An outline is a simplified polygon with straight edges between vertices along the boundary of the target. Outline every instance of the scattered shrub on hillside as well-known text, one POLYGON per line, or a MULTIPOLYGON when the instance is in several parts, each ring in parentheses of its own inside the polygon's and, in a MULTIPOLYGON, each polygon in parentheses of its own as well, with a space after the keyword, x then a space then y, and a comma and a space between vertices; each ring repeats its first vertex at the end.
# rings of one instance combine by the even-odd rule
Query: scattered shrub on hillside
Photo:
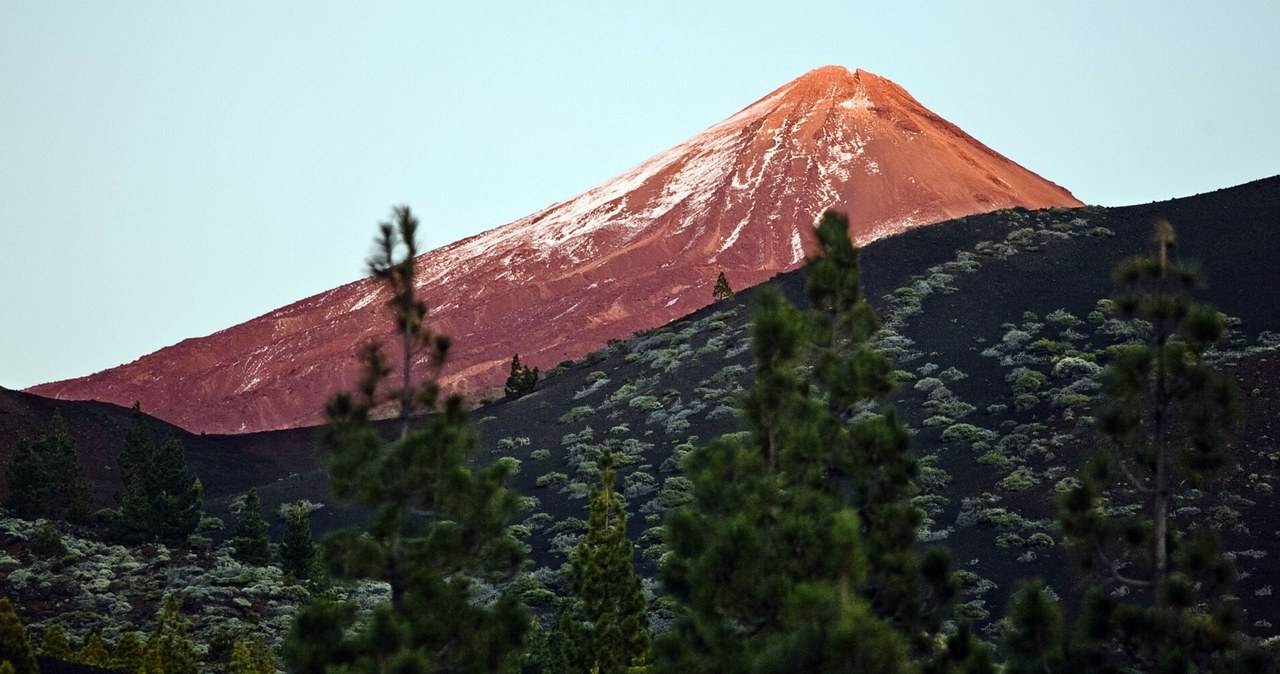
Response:
POLYGON ((573 408, 564 414, 559 419, 559 423, 573 423, 587 418, 595 414, 595 409, 589 405, 581 405, 573 408))
POLYGON ((1022 491, 1031 487, 1040 482, 1028 468, 1022 467, 1015 470, 1000 481, 999 486, 1003 489, 1010 491, 1022 491))

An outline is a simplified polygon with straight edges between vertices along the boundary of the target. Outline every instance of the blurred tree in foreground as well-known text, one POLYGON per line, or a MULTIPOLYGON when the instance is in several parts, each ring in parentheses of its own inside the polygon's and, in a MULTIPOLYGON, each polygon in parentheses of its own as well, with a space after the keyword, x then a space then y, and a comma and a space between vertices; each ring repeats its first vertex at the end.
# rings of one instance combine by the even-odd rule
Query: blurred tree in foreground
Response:
MULTIPOLYGON (((1120 602, 1097 586, 1086 596, 1078 633, 1053 656, 1071 667, 1112 665, 1161 672, 1262 671, 1263 659, 1253 644, 1239 635, 1239 610, 1227 587, 1235 573, 1212 530, 1179 531, 1170 509, 1177 496, 1216 485, 1231 461, 1226 441, 1237 420, 1235 383, 1205 360, 1208 348, 1226 334, 1225 319, 1214 307, 1192 301, 1188 294, 1201 283, 1192 268, 1174 259, 1176 233, 1166 221, 1156 223, 1153 256, 1131 258, 1118 266, 1113 275, 1120 290, 1113 302, 1122 317, 1148 323, 1147 339, 1121 347, 1108 365, 1098 429, 1107 443, 1081 474, 1081 483, 1063 497, 1058 521, 1087 568, 1100 571, 1106 585, 1126 587, 1135 597, 1120 602)), ((1027 610, 1041 601, 1031 592, 1016 610, 1027 610)))
POLYGON ((293 672, 496 672, 508 667, 516 660, 532 619, 515 598, 504 592, 490 602, 476 601, 481 585, 510 580, 524 559, 523 548, 508 530, 521 502, 508 486, 516 466, 509 458, 474 472, 471 467, 477 437, 460 396, 442 397, 433 376, 414 384, 414 368, 421 361, 438 371, 448 353, 450 340, 427 329, 425 304, 416 297, 414 279, 417 220, 405 206, 393 210, 393 221, 384 223, 369 265, 373 276, 385 283, 399 348, 399 385, 384 386, 394 370, 379 344, 368 344, 361 353, 362 373, 356 392, 335 395, 327 408, 329 423, 320 440, 328 461, 332 491, 339 501, 361 504, 372 513, 367 531, 343 530, 326 536, 323 546, 326 567, 336 580, 376 579, 391 585, 391 601, 374 608, 368 619, 356 623, 354 606, 325 600, 316 601, 298 613, 285 646, 285 659, 293 672), (372 422, 372 415, 385 404, 398 408, 399 436, 387 443, 372 422))

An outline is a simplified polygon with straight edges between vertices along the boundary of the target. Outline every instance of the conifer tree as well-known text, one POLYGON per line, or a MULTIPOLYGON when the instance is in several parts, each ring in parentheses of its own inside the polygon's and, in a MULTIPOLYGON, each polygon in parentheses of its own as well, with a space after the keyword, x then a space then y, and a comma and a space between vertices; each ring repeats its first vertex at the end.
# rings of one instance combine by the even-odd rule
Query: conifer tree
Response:
POLYGON ((537 368, 531 369, 520 362, 518 354, 514 354, 511 362, 510 373, 505 386, 505 394, 508 399, 518 398, 532 391, 535 387, 539 377, 539 372, 537 368))
POLYGON ((153 539, 151 531, 152 521, 151 504, 147 496, 145 478, 139 473, 126 478, 124 491, 120 499, 119 507, 111 520, 108 528, 113 539, 123 544, 135 544, 149 541, 153 539))
POLYGON ((108 527, 111 537, 120 543, 131 544, 152 541, 152 520, 151 503, 148 496, 149 474, 155 458, 155 447, 151 431, 147 426, 139 403, 135 402, 132 408, 130 425, 126 432, 117 460, 123 490, 117 497, 118 506, 108 527))
MULTIPOLYGON (((888 389, 887 381, 876 380, 884 357, 864 346, 875 323, 857 291, 856 255, 848 242, 847 225, 839 215, 827 214, 818 230, 824 256, 834 254, 833 264, 810 263, 811 293, 817 307, 835 312, 807 318, 770 286, 758 290, 752 307, 752 347, 756 363, 756 380, 743 402, 750 433, 725 436, 695 450, 686 457, 685 470, 694 485, 692 504, 668 512, 665 537, 673 558, 663 570, 664 584, 681 605, 675 629, 659 641, 659 671, 742 672, 765 671, 884 672, 909 671, 908 643, 862 594, 867 586, 867 549, 860 513, 848 504, 841 482, 851 479, 860 463, 856 442, 866 431, 851 434, 843 419, 815 394, 813 385, 826 385, 831 402, 842 406, 888 389), (798 367, 811 348, 819 349, 813 381, 800 375, 798 367), (855 349, 848 367, 821 349, 855 349)), ((897 428, 891 416, 883 423, 897 428)))
POLYGON ((183 447, 176 435, 170 434, 156 450, 152 464, 148 470, 147 493, 150 509, 150 531, 156 541, 172 545, 183 544, 199 523, 203 499, 203 489, 200 480, 191 473, 185 460, 183 447))
POLYGON ((75 661, 87 665, 105 668, 109 666, 111 658, 99 631, 93 631, 86 639, 84 644, 75 654, 75 661))
POLYGON ((140 402, 135 402, 131 408, 130 425, 126 432, 123 444, 117 458, 117 463, 123 483, 127 483, 134 476, 145 476, 150 470, 155 458, 155 445, 152 433, 141 410, 140 402))
POLYGON ((1118 602, 1096 588, 1086 599, 1079 630, 1087 636, 1091 653, 1122 652, 1121 666, 1157 671, 1197 672, 1226 671, 1257 658, 1257 650, 1236 635, 1238 614, 1226 587, 1235 574, 1211 530, 1181 533, 1171 518, 1170 507, 1177 492, 1213 486, 1231 462, 1226 441, 1236 415, 1234 384, 1206 361, 1206 350, 1225 334, 1225 319, 1212 307, 1192 301, 1188 295, 1200 282, 1195 272, 1174 258, 1175 232, 1166 221, 1156 223, 1154 256, 1131 258, 1117 267, 1114 277, 1121 290, 1114 303, 1124 317, 1146 321, 1152 326, 1148 340, 1120 348, 1108 366, 1098 427, 1107 443, 1081 474, 1081 484, 1063 497, 1058 522, 1088 568, 1101 570, 1106 583, 1124 585, 1136 593, 1133 600, 1118 602))
POLYGON ((716 283, 713 289, 713 299, 716 301, 731 299, 736 295, 730 286, 723 271, 721 271, 718 276, 716 283))
POLYGON ((316 548, 313 542, 310 521, 310 512, 302 501, 287 506, 284 511, 284 532, 279 550, 281 565, 284 571, 301 580, 311 579, 317 563, 316 548))
POLYGON ((633 546, 626 532, 626 513, 614 489, 616 474, 610 457, 606 456, 602 466, 600 485, 592 491, 586 535, 573 551, 572 560, 575 611, 565 615, 560 627, 562 639, 571 649, 566 659, 571 670, 604 674, 619 674, 648 665, 651 642, 646 616, 647 603, 641 582, 633 567, 633 546))
POLYGON ((1003 648, 1006 659, 1003 670, 1004 674, 1055 674, 1073 671, 1067 668, 1069 649, 1062 611, 1048 594, 1043 583, 1037 579, 1024 584, 1015 595, 1006 616, 1008 627, 1003 636, 1003 648))
POLYGON ((247 641, 243 640, 235 640, 227 668, 227 674, 274 674, 276 670, 273 654, 261 637, 255 637, 247 641))
POLYGON ((257 566, 265 566, 271 562, 270 542, 268 536, 268 525, 265 519, 259 494, 256 488, 251 488, 245 497, 237 518, 236 534, 231 542, 233 549, 233 558, 242 563, 257 566))
POLYGON ((233 645, 230 658, 226 670, 227 674, 258 674, 249 651, 247 643, 242 640, 236 640, 233 645))
POLYGON ((391 586, 391 600, 373 610, 367 622, 353 626, 353 611, 341 604, 320 600, 298 613, 284 652, 292 672, 320 672, 330 667, 351 671, 424 671, 494 672, 513 664, 531 620, 514 596, 506 593, 487 607, 471 601, 474 581, 500 582, 513 576, 523 559, 523 549, 508 529, 519 508, 519 498, 509 487, 515 463, 506 459, 475 472, 470 466, 477 439, 461 397, 442 397, 433 379, 414 385, 414 363, 423 360, 438 369, 448 352, 449 339, 426 328, 426 305, 415 297, 416 220, 407 207, 397 207, 392 223, 384 223, 369 269, 389 286, 393 321, 400 342, 399 385, 382 386, 392 370, 380 346, 372 343, 361 352, 364 372, 356 392, 338 394, 327 407, 329 422, 320 442, 328 460, 332 492, 339 500, 361 504, 372 512, 367 532, 339 531, 325 537, 323 557, 336 579, 378 578, 391 586), (385 402, 399 406, 400 434, 387 444, 369 420, 372 412, 385 402))
POLYGON ((73 658, 73 650, 63 627, 56 623, 44 629, 39 650, 40 655, 61 660, 68 661, 73 658))
POLYGON ((198 674, 199 668, 198 656, 192 643, 188 636, 186 620, 182 617, 178 600, 171 594, 157 614, 156 622, 150 636, 147 641, 143 659, 143 670, 148 674, 198 674))
POLYGON ((0 663, 8 663, 15 674, 37 674, 38 668, 33 647, 26 629, 9 599, 5 597, 0 597, 0 663))
POLYGON ((60 413, 55 412, 47 431, 34 441, 20 437, 13 457, 6 471, 9 493, 7 507, 19 517, 32 520, 43 517, 83 523, 88 519, 91 500, 90 486, 81 476, 82 471, 75 449, 75 444, 60 413))
MULTIPOLYGON (((814 366, 814 383, 827 393, 828 409, 849 431, 832 435, 839 445, 833 453, 835 471, 850 483, 852 502, 862 525, 867 577, 863 591, 875 612, 909 639, 917 655, 924 655, 933 648, 933 635, 937 633, 959 589, 950 568, 949 552, 936 546, 921 556, 914 550, 923 514, 911 500, 917 493, 918 462, 909 449, 909 437, 891 409, 847 423, 855 406, 882 401, 892 388, 891 363, 871 342, 880 324, 862 294, 856 249, 849 238, 847 216, 830 210, 821 219, 817 231, 822 253, 808 262, 806 292, 811 307, 807 317, 808 346, 814 366)), ((974 642, 960 648, 966 651, 980 647, 974 642)), ((944 660, 955 656, 939 653, 944 660)))
POLYGON ((183 544, 198 525, 203 503, 203 489, 199 479, 192 474, 187 465, 181 441, 172 433, 158 447, 139 405, 135 403, 132 409, 132 418, 117 459, 124 490, 118 495, 118 507, 108 528, 112 537, 122 543, 161 542, 170 545, 183 544))
POLYGON ((144 642, 137 631, 130 631, 123 634, 117 641, 112 650, 109 666, 110 668, 132 673, 140 672, 143 666, 145 650, 144 642))

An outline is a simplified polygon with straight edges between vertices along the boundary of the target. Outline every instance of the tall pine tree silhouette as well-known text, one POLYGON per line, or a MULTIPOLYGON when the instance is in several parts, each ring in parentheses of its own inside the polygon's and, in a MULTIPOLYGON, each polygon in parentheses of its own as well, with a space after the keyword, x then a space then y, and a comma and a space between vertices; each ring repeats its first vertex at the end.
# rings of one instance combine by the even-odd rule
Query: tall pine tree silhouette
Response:
POLYGON ((822 348, 862 351, 874 322, 857 289, 856 252, 851 248, 844 217, 828 212, 819 226, 820 256, 810 261, 811 297, 820 299, 819 314, 809 320, 770 286, 757 290, 752 309, 752 348, 756 364, 755 383, 744 398, 744 414, 750 433, 724 436, 689 453, 684 467, 694 486, 692 504, 668 512, 665 532, 672 559, 663 569, 663 581, 680 606, 675 629, 658 640, 658 671, 740 672, 766 671, 909 672, 908 643, 887 619, 877 615, 866 596, 868 549, 859 512, 848 501, 842 486, 859 464, 853 433, 814 391, 826 384, 832 402, 842 405, 889 389, 887 363, 871 349, 851 360, 823 353, 822 348), (800 366, 812 347, 818 347, 817 377, 802 376, 800 366))
POLYGON ((1124 654, 1117 665, 1161 672, 1261 671, 1258 650, 1237 635, 1238 612, 1226 586, 1235 575, 1212 530, 1180 532, 1170 510, 1176 494, 1213 487, 1231 462, 1227 441, 1237 416, 1235 384, 1206 361, 1206 350, 1226 333, 1225 319, 1213 307, 1193 301, 1189 294, 1201 284, 1197 273, 1175 258, 1176 236, 1170 223, 1159 221, 1155 229, 1153 256, 1127 259, 1113 272, 1119 291, 1114 304, 1122 317, 1149 323, 1149 338, 1121 347, 1108 365, 1098 429, 1106 441, 1103 450, 1089 462, 1079 485, 1062 498, 1059 520, 1063 530, 1087 567, 1101 572, 1103 584, 1127 586, 1137 598, 1120 602, 1097 588, 1086 598, 1080 630, 1085 636, 1073 648, 1094 661, 1107 662, 1114 653, 1124 654))
POLYGON ((572 608, 560 623, 561 643, 566 645, 567 664, 575 671, 621 674, 647 665, 650 657, 651 640, 646 617, 647 603, 641 583, 633 568, 633 546, 626 532, 627 517, 622 503, 615 491, 616 474, 610 454, 602 458, 601 483, 592 490, 586 534, 572 553, 572 608))
POLYGON ((396 671, 497 672, 516 658, 531 619, 513 595, 505 594, 486 607, 472 601, 473 586, 479 578, 493 583, 512 578, 524 558, 523 548, 508 529, 521 503, 509 486, 515 463, 506 459, 476 471, 470 466, 477 439, 461 397, 442 397, 433 377, 415 383, 416 363, 438 370, 448 353, 449 339, 428 329, 426 305, 415 296, 414 268, 418 222, 406 206, 395 208, 392 221, 383 223, 369 270, 386 285, 398 348, 396 383, 386 387, 394 370, 379 344, 369 344, 362 352, 363 373, 355 392, 337 394, 327 407, 329 423, 320 440, 328 461, 332 491, 339 500, 362 505, 372 513, 367 531, 338 531, 326 537, 323 547, 327 567, 336 580, 376 579, 389 583, 392 597, 357 626, 350 606, 318 600, 298 614, 284 654, 292 671, 322 673, 333 667, 353 672, 396 671), (371 422, 371 415, 385 404, 398 410, 399 430, 396 439, 386 443, 371 422))

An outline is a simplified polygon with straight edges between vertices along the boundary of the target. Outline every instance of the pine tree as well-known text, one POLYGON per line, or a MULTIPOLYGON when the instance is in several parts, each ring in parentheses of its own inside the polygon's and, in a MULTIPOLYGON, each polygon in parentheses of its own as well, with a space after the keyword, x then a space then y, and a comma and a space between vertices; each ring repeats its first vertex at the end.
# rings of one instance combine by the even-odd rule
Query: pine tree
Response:
POLYGON ((94 631, 86 639, 84 644, 75 654, 75 661, 87 665, 105 668, 110 665, 110 655, 102 638, 98 631, 94 631))
POLYGON ((177 597, 170 595, 157 614, 156 622, 152 632, 146 643, 143 670, 150 674, 154 672, 165 674, 198 674, 199 668, 198 656, 187 632, 187 621, 182 617, 177 597))
POLYGON ((131 631, 123 634, 117 641, 112 651, 109 666, 110 668, 132 673, 136 673, 142 671, 145 649, 144 643, 138 632, 131 631))
MULTIPOLYGON (((828 409, 850 432, 834 434, 836 471, 850 482, 853 506, 859 515, 868 575, 863 591, 874 611, 910 640, 917 656, 927 654, 959 589, 950 568, 949 553, 943 548, 932 548, 920 557, 915 548, 923 514, 914 504, 918 463, 909 449, 909 437, 891 409, 847 423, 855 406, 883 400, 893 387, 891 363, 871 342, 880 325, 861 291, 857 252, 848 236, 848 221, 845 215, 830 210, 821 218, 817 233, 822 253, 808 262, 806 292, 811 307, 807 324, 808 345, 814 364, 814 383, 828 393, 828 409)), ((975 643, 960 645, 947 642, 966 651, 980 647, 975 643)), ((955 659, 944 651, 936 656, 955 659)))
POLYGON ((889 387, 876 379, 878 354, 862 346, 870 335, 864 322, 870 315, 856 290, 856 259, 841 217, 828 213, 819 230, 819 240, 836 265, 810 265, 811 297, 827 302, 816 306, 837 312, 808 320, 770 286, 756 292, 752 310, 752 347, 756 363, 756 380, 743 402, 750 433, 722 437, 689 453, 684 468, 694 487, 692 504, 668 512, 665 536, 672 558, 663 570, 663 581, 680 605, 676 628, 659 640, 659 671, 741 672, 764 671, 885 672, 910 671, 906 642, 884 618, 877 616, 863 592, 867 585, 867 550, 860 513, 849 505, 841 485, 858 467, 856 434, 814 392, 814 385, 828 385, 831 402, 843 405, 889 387), (820 352, 823 346, 855 349, 856 379, 837 381, 837 363, 820 352), (801 376, 798 367, 811 346, 820 348, 815 380, 801 376))
POLYGON ((187 465, 181 441, 171 433, 156 450, 152 464, 148 470, 145 485, 150 509, 149 528, 154 540, 170 545, 182 545, 199 523, 203 498, 203 489, 200 480, 191 473, 187 465))
POLYGON ((312 578, 317 562, 315 546, 313 542, 310 521, 310 512, 304 502, 297 502, 284 509, 284 532, 279 551, 281 566, 285 572, 300 580, 312 578))
POLYGON ((126 432, 121 449, 117 456, 117 464, 124 490, 116 497, 118 506, 108 527, 110 536, 116 541, 127 544, 135 544, 152 540, 152 524, 153 518, 148 490, 150 482, 149 474, 155 459, 155 446, 151 431, 147 425, 139 403, 135 402, 132 408, 130 425, 126 432))
POLYGON ((651 642, 646 616, 647 603, 640 580, 632 567, 633 546, 626 533, 626 513, 614 489, 616 473, 607 455, 602 466, 600 485, 592 491, 586 535, 573 552, 573 589, 580 620, 565 616, 559 628, 565 642, 577 648, 566 658, 572 671, 595 672, 602 674, 620 674, 648 664, 651 642))
POLYGON ((150 470, 155 458, 155 445, 152 433, 141 410, 140 403, 135 402, 131 409, 130 425, 126 432, 123 444, 117 458, 122 483, 126 484, 133 477, 146 475, 150 470))
POLYGON ((112 538, 120 543, 133 544, 151 541, 153 537, 151 530, 152 523, 151 504, 146 491, 145 478, 140 474, 134 474, 126 479, 124 491, 120 499, 120 504, 108 527, 112 538))
POLYGON ((718 276, 716 283, 713 289, 713 299, 716 301, 731 299, 736 295, 730 286, 723 271, 721 271, 718 276))
POLYGON ((505 386, 505 394, 508 399, 514 399, 522 396, 532 391, 535 387, 539 377, 539 372, 537 368, 530 369, 520 362, 518 354, 514 354, 511 362, 510 373, 505 386))
POLYGON ((327 667, 348 667, 344 671, 499 671, 514 662, 531 621, 514 596, 505 593, 490 606, 476 606, 471 597, 476 578, 497 583, 512 577, 523 560, 523 549, 508 529, 521 503, 509 486, 515 462, 505 459, 476 472, 470 466, 477 439, 460 396, 442 398, 433 379, 416 386, 413 381, 414 362, 423 360, 437 368, 443 363, 451 342, 426 328, 426 305, 415 297, 416 220, 405 206, 394 210, 394 223, 384 223, 369 269, 390 287, 392 316, 400 343, 400 381, 386 392, 382 385, 392 371, 380 345, 370 344, 362 353, 364 372, 356 392, 338 394, 327 407, 329 423, 321 437, 335 498, 364 506, 372 513, 367 532, 337 531, 324 539, 324 557, 331 573, 338 579, 374 578, 389 583, 392 598, 356 627, 353 612, 342 604, 319 600, 299 613, 286 643, 285 656, 292 671, 320 673, 327 667), (388 444, 370 422, 371 412, 385 403, 399 404, 400 434, 388 444))
POLYGON ((0 597, 0 662, 11 664, 13 674, 37 674, 38 668, 30 638, 21 620, 9 599, 5 597, 0 597))
POLYGON ((41 456, 35 444, 26 435, 19 435, 14 453, 6 470, 6 477, 9 493, 5 506, 18 517, 32 520, 46 515, 49 501, 45 469, 41 461, 41 456))
POLYGON ((227 674, 274 674, 276 670, 273 654, 261 637, 255 637, 248 641, 242 640, 236 640, 233 645, 230 659, 227 666, 227 674))
POLYGON ((1170 507, 1176 492, 1212 487, 1231 463, 1226 441, 1236 415, 1234 384, 1206 361, 1206 350, 1225 333, 1225 319, 1212 307, 1192 301, 1187 294, 1200 283, 1194 271, 1174 259, 1175 233, 1167 222, 1156 223, 1155 256, 1131 258, 1117 267, 1114 278, 1122 290, 1114 302, 1122 316, 1150 323, 1149 339, 1122 347, 1108 365, 1098 429, 1106 441, 1103 451, 1088 463, 1079 484, 1063 498, 1058 522, 1088 568, 1101 569, 1107 581, 1136 590, 1136 599, 1119 603, 1096 588, 1086 599, 1079 630, 1088 637, 1088 650, 1097 653, 1117 650, 1125 654, 1121 665, 1156 671, 1226 671, 1256 658, 1256 650, 1236 634, 1238 615, 1226 587, 1235 574, 1210 529, 1181 534, 1171 519, 1170 507))
POLYGON ((1066 633, 1062 612, 1056 602, 1049 596, 1043 583, 1037 580, 1023 584, 1014 596, 1007 614, 1008 627, 1003 636, 1004 653, 1006 657, 1003 672, 1007 674, 1054 674, 1068 672, 1066 650, 1066 633))
POLYGON ((132 409, 132 418, 117 459, 124 490, 117 497, 118 507, 108 527, 111 537, 121 543, 161 542, 170 545, 182 545, 195 530, 200 519, 203 502, 203 488, 200 480, 192 474, 187 465, 181 441, 172 433, 157 447, 139 404, 135 403, 132 409))
POLYGON ((21 518, 28 519, 46 518, 78 522, 88 521, 92 493, 87 481, 81 477, 82 470, 75 449, 75 444, 60 413, 55 411, 48 430, 34 441, 20 437, 13 457, 6 471, 9 488, 8 508, 21 518))
POLYGON ((254 635, 249 642, 249 648, 250 662, 259 674, 273 674, 277 671, 275 653, 259 635, 254 635))
POLYGON ((232 647, 231 656, 226 669, 227 674, 258 674, 253 662, 247 643, 242 640, 236 640, 232 647))
POLYGON ((41 639, 39 650, 40 655, 66 661, 72 660, 73 650, 63 627, 55 623, 45 629, 41 639))
POLYGON ((259 494, 256 488, 251 488, 245 498, 237 517, 236 535, 231 542, 233 549, 233 558, 242 563, 257 566, 265 566, 271 562, 270 542, 268 536, 268 526, 263 511, 259 494))

